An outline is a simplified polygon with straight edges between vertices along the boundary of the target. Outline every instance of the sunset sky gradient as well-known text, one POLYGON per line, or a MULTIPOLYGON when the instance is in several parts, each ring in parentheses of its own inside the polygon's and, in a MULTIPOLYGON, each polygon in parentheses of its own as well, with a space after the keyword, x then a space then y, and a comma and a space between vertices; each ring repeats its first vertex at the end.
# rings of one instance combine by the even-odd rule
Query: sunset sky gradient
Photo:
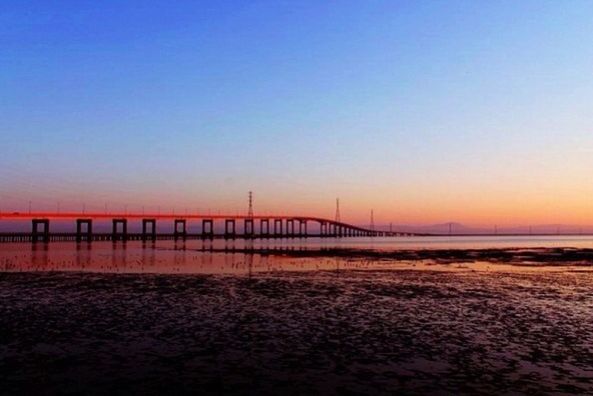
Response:
POLYGON ((336 196, 341 198, 343 221, 368 224, 369 210, 374 207, 376 223, 425 224, 454 221, 477 226, 563 223, 593 225, 593 1, 281 1, 192 1, 183 2, 5 1, 0 4, 0 126, 2 149, 0 160, 0 210, 25 210, 30 199, 34 209, 88 209, 154 210, 246 212, 248 190, 254 191, 256 212, 333 217, 336 196))

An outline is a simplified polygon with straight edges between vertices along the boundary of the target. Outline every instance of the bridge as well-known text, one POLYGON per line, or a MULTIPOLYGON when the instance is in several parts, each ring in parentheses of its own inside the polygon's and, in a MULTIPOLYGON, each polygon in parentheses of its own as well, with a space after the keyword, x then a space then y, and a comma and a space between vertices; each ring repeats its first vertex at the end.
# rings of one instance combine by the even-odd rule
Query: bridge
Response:
POLYGON ((231 239, 240 238, 244 239, 267 238, 308 238, 313 237, 326 238, 397 236, 413 236, 418 234, 380 231, 361 227, 343 222, 316 217, 300 216, 223 215, 197 214, 189 215, 167 214, 91 213, 72 212, 66 213, 46 212, 10 213, 0 213, 0 220, 19 220, 31 222, 31 232, 18 232, 0 233, 0 242, 15 242, 86 241, 118 241, 139 240, 144 241, 190 239, 209 239, 220 238, 231 239), (51 221, 69 221, 73 221, 76 226, 76 232, 50 232, 51 221), (93 225, 95 221, 111 221, 111 232, 93 233, 93 225), (173 232, 165 233, 157 233, 157 222, 169 222, 173 227, 173 232), (128 224, 134 221, 141 225, 141 232, 132 233, 128 231, 128 224), (200 232, 188 233, 190 221, 201 225, 200 232), (310 223, 317 224, 317 232, 308 232, 310 223), (238 229, 237 224, 242 225, 242 230, 238 229), (223 231, 217 233, 217 228, 223 231))

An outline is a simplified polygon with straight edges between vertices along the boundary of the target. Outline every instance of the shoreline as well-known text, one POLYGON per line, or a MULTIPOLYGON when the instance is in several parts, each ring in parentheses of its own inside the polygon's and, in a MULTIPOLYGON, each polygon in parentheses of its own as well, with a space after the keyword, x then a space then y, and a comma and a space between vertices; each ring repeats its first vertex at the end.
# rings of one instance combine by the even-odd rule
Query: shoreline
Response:
MULTIPOLYGON (((281 248, 226 248, 192 249, 184 249, 190 251, 213 253, 250 254, 266 256, 279 256, 297 258, 341 258, 387 260, 403 260, 407 261, 424 260, 434 260, 440 263, 468 263, 477 261, 518 265, 529 263, 538 263, 564 265, 562 264, 593 266, 593 249, 587 248, 559 247, 547 248, 495 248, 473 249, 414 249, 386 250, 347 248, 325 248, 305 249, 297 247, 281 248)), ((181 249, 157 248, 161 250, 179 250, 181 249)))

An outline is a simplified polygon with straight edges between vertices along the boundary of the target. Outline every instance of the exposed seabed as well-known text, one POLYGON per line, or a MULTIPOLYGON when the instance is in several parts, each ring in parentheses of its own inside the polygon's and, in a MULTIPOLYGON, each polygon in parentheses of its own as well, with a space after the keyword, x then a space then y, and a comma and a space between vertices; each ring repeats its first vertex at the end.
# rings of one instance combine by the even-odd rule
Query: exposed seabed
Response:
MULTIPOLYGON (((1 394, 107 393, 118 394, 140 393, 247 394, 582 394, 593 391, 593 272, 566 268, 544 271, 487 271, 434 271, 426 269, 349 269, 338 261, 334 270, 254 272, 247 275, 145 274, 125 274, 70 272, 6 272, 0 274, 0 372, 2 376, 1 394)), ((450 263, 446 267, 471 267, 472 263, 450 263)), ((349 261, 369 260, 350 256, 349 261)))

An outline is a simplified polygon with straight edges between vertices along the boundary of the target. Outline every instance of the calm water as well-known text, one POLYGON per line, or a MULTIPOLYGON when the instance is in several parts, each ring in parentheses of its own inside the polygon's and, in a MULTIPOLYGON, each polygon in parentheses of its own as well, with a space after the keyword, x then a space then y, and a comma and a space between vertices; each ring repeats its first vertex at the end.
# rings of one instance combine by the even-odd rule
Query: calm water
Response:
MULTIPOLYGON (((422 261, 392 261, 352 260, 345 258, 285 258, 281 254, 267 255, 236 253, 212 253, 207 249, 239 249, 248 247, 292 250, 330 248, 344 248, 378 250, 421 249, 529 248, 556 247, 593 248, 593 236, 550 237, 419 237, 397 238, 291 239, 282 240, 228 241, 223 240, 205 241, 161 241, 145 243, 134 241, 125 243, 99 242, 76 244, 71 242, 42 244, 0 244, 0 271, 8 272, 31 271, 74 271, 132 273, 176 273, 229 274, 276 271, 295 271, 325 269, 329 270, 342 268, 375 269, 422 268, 454 270, 468 269, 465 265, 454 266, 422 261)), ((474 263, 470 269, 482 269, 491 268, 490 264, 474 263)), ((506 269, 511 266, 497 266, 506 269)))

